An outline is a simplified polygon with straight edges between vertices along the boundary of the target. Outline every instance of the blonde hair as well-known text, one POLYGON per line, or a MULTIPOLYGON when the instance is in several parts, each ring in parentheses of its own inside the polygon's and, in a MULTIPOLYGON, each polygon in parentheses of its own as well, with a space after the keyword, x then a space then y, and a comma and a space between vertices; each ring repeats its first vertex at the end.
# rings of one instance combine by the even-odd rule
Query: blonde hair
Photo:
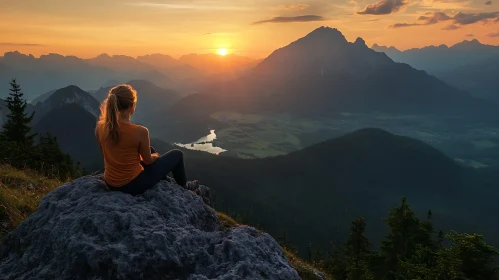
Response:
POLYGON ((101 105, 100 108, 101 113, 99 119, 97 127, 101 128, 101 132, 103 132, 104 139, 108 140, 115 144, 119 142, 119 125, 120 113, 130 108, 133 104, 137 102, 137 92, 130 85, 124 84, 116 86, 109 90, 108 96, 101 105))

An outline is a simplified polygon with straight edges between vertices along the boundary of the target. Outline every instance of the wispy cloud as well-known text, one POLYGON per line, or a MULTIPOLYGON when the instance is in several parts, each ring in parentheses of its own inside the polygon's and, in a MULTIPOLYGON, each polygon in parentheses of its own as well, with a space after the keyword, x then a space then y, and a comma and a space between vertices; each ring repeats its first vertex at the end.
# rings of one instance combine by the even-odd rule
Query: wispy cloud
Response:
POLYGON ((456 30, 460 28, 460 27, 453 24, 447 26, 441 29, 445 30, 456 30))
POLYGON ((155 3, 143 2, 141 3, 131 3, 128 5, 147 7, 156 8, 173 9, 196 10, 214 10, 237 11, 246 11, 253 9, 248 7, 232 6, 225 6, 209 5, 187 4, 177 4, 155 3))
POLYGON ((475 37, 475 35, 470 33, 471 34, 467 34, 464 36, 469 37, 475 37))
POLYGON ((492 3, 492 1, 487 1, 486 0, 485 5, 491 5, 492 3))
POLYGON ((359 14, 383 15, 394 13, 400 10, 399 9, 408 4, 402 0, 382 0, 375 3, 367 5, 363 10, 356 13, 359 14))
POLYGON ((0 46, 6 46, 23 47, 27 47, 25 46, 34 47, 38 47, 45 46, 41 44, 27 43, 18 43, 4 42, 0 42, 0 46))
POLYGON ((458 25, 467 25, 482 22, 486 23, 490 20, 495 19, 495 21, 499 21, 499 11, 495 12, 483 13, 465 13, 459 12, 453 15, 450 15, 443 12, 426 13, 425 15, 418 18, 416 22, 412 23, 397 23, 388 27, 392 28, 396 28, 413 26, 424 25, 430 25, 446 21, 451 21, 452 24, 443 29, 448 30, 454 30, 460 27, 458 25))
POLYGON ((300 11, 308 9, 310 6, 307 4, 293 4, 289 5, 282 5, 273 7, 273 9, 277 10, 294 11, 300 11))
POLYGON ((273 19, 258 21, 251 24, 254 25, 269 23, 283 23, 304 22, 322 21, 326 20, 326 18, 316 15, 304 15, 304 16, 284 17, 277 17, 271 18, 273 19))
POLYGON ((487 34, 488 37, 499 37, 499 31, 497 32, 487 34))

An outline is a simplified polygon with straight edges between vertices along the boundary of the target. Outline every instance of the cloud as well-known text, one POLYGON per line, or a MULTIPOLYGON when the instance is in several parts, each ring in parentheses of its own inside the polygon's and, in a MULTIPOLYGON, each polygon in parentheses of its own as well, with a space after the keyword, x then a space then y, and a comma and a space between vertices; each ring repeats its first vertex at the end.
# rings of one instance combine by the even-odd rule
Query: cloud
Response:
POLYGON ((467 34, 464 36, 469 37, 473 37, 476 35, 472 34, 467 34))
POLYGON ((492 1, 487 1, 486 0, 485 5, 491 5, 492 3, 492 1))
POLYGON ((487 21, 488 19, 492 19, 496 18, 496 21, 499 17, 499 11, 495 12, 485 13, 469 13, 469 14, 458 12, 454 17, 454 22, 460 24, 464 25, 471 24, 481 21, 487 21))
POLYGON ((499 21, 499 11, 495 12, 483 13, 465 13, 459 12, 454 15, 449 15, 443 12, 426 13, 425 15, 418 17, 417 22, 413 23, 397 23, 388 27, 392 28, 407 27, 411 26, 424 25, 430 25, 446 21, 451 21, 452 24, 442 29, 445 30, 454 30, 459 28, 459 26, 472 24, 480 22, 487 22, 492 19, 495 19, 495 21, 499 21))
POLYGON ((26 46, 33 47, 38 47, 45 46, 41 44, 27 43, 16 43, 4 42, 0 42, 0 46, 6 46, 23 47, 28 47, 26 46))
POLYGON ((186 4, 176 4, 156 3, 143 2, 141 3, 131 3, 128 5, 147 7, 155 8, 176 9, 199 10, 212 10, 233 11, 244 11, 251 10, 251 8, 238 6, 226 6, 208 5, 186 4))
POLYGON ((455 30, 461 28, 453 24, 452 24, 447 26, 441 29, 445 30, 455 30))
POLYGON ((389 14, 399 11, 402 7, 406 5, 407 3, 402 0, 381 0, 377 2, 366 6, 363 11, 360 11, 356 13, 358 14, 384 15, 389 14))
POLYGON ((497 32, 487 34, 488 37, 499 37, 499 31, 497 32))
POLYGON ((389 26, 389 28, 397 28, 408 27, 413 26, 420 25, 422 24, 412 23, 396 23, 394 24, 389 26))
POLYGON ((251 24, 254 25, 269 23, 285 23, 300 22, 304 22, 323 21, 327 19, 323 17, 316 15, 304 15, 304 16, 284 17, 275 17, 271 19, 268 20, 258 21, 251 24))
POLYGON ((292 4, 290 5, 281 5, 273 8, 277 10, 294 11, 300 11, 308 9, 310 6, 307 4, 292 4))
POLYGON ((426 22, 423 24, 427 25, 434 24, 440 21, 444 21, 449 20, 452 18, 443 12, 436 12, 434 13, 426 13, 430 15, 431 16, 420 16, 418 19, 418 21, 422 21, 426 22))

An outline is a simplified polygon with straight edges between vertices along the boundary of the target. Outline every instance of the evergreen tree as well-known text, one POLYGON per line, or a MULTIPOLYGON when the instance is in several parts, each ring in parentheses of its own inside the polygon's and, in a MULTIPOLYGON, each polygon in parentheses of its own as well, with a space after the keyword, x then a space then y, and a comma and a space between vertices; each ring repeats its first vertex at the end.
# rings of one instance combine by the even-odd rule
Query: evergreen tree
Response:
POLYGON ((453 243, 452 247, 448 251, 448 256, 453 259, 460 259, 461 268, 460 271, 469 279, 481 280, 490 279, 494 276, 494 271, 492 266, 494 257, 498 255, 499 253, 496 249, 485 242, 482 235, 476 234, 460 234, 452 231, 445 237, 453 243))
POLYGON ((346 262, 350 265, 346 268, 347 280, 363 280, 374 279, 374 277, 370 271, 369 266, 369 251, 370 243, 365 236, 366 225, 363 218, 358 218, 352 222, 350 234, 347 241, 345 245, 345 256, 346 262))
POLYGON ((349 262, 353 264, 356 270, 359 266, 359 262, 360 262, 366 259, 369 253, 369 249, 370 243, 365 236, 366 225, 364 220, 362 217, 353 221, 351 225, 351 229, 350 234, 347 241, 345 245, 345 255, 349 262))
POLYGON ((405 197, 402 200, 401 205, 390 210, 389 216, 385 221, 389 228, 389 233, 383 242, 382 240, 381 251, 385 259, 385 279, 396 279, 398 274, 404 271, 399 264, 399 260, 405 260, 410 258, 416 253, 417 244, 425 243, 428 244, 428 240, 431 240, 429 234, 425 235, 424 230, 419 220, 409 206, 405 197))
POLYGON ((6 100, 7 106, 10 112, 7 116, 7 120, 3 126, 3 131, 1 135, 2 140, 7 141, 11 141, 20 144, 20 145, 33 146, 33 141, 35 134, 30 134, 31 127, 30 124, 34 116, 34 112, 29 116, 25 111, 27 104, 26 100, 23 98, 23 94, 19 85, 14 78, 11 83, 11 92, 6 100))

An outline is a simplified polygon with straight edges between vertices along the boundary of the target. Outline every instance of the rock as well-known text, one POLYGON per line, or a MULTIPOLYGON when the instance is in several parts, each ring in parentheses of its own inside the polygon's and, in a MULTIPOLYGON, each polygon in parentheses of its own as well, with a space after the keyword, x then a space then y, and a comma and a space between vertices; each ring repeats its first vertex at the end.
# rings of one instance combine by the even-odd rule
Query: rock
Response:
POLYGON ((143 195, 135 196, 107 190, 101 176, 87 176, 57 188, 43 198, 37 211, 7 236, 0 246, 0 279, 212 279, 300 279, 296 271, 288 262, 278 243, 269 235, 245 225, 224 230, 214 210, 204 203, 199 196, 172 183, 163 180, 143 195))

